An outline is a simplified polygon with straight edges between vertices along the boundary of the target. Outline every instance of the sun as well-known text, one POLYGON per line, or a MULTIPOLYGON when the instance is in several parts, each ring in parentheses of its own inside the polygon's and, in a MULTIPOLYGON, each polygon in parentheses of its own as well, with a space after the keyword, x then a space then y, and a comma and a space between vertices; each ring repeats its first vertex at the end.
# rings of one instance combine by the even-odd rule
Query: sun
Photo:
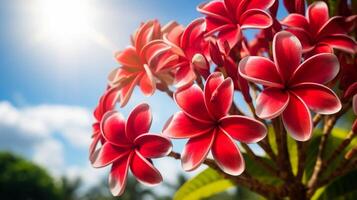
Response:
POLYGON ((93 25, 94 15, 95 13, 92 5, 93 1, 87 0, 36 0, 34 6, 36 11, 35 14, 35 21, 38 30, 37 37, 40 41, 45 41, 51 44, 70 47, 70 46, 75 47, 79 42, 90 38, 94 30, 93 25))

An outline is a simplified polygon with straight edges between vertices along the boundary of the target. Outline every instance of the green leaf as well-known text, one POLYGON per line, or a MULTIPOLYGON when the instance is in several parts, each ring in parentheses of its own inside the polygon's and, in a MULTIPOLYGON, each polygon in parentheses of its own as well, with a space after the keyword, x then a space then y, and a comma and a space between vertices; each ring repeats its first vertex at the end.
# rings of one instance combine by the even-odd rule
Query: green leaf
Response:
MULTIPOLYGON (((235 183, 231 182, 230 180, 226 179, 218 172, 210 168, 208 168, 182 185, 180 189, 176 193, 173 200, 193 200, 205 198, 210 197, 217 194, 225 191, 231 188, 236 187, 235 183)), ((268 172, 260 165, 256 164, 256 162, 251 159, 245 154, 243 154, 245 161, 246 168, 247 172, 257 179, 267 184, 282 184, 281 180, 273 176, 268 172)), ((262 157, 265 162, 272 163, 269 159, 262 157)), ((238 189, 244 189, 240 188, 238 189)))
POLYGON ((339 200, 353 200, 357 199, 357 170, 355 170, 343 176, 339 177, 327 186, 319 196, 318 200, 326 200, 330 199, 339 200))
POLYGON ((208 168, 202 172, 181 186, 174 196, 174 200, 194 200, 206 198, 222 192, 235 186, 231 181, 226 179, 218 172, 210 168, 208 168))
MULTIPOLYGON (((314 137, 313 137, 309 146, 306 164, 305 171, 305 181, 308 181, 309 177, 311 177, 316 160, 318 149, 319 144, 321 137, 321 130, 319 130, 314 133, 314 137)), ((329 158, 335 150, 341 143, 346 137, 349 132, 349 131, 346 130, 341 128, 335 127, 337 128, 334 128, 330 135, 325 149, 324 156, 325 158, 329 158)), ((337 157, 335 161, 334 161, 328 166, 326 171, 322 177, 321 178, 325 177, 333 171, 339 165, 343 158, 343 155, 350 149, 354 146, 357 145, 357 138, 355 137, 343 152, 340 156, 337 157)))

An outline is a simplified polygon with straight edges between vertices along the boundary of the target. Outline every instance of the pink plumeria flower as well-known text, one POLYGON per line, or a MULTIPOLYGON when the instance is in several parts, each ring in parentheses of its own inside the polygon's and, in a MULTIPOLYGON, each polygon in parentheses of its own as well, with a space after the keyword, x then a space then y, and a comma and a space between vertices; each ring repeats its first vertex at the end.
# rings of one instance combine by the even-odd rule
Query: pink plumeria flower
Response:
POLYGON ((245 166, 243 158, 234 139, 246 143, 252 143, 257 142, 264 138, 267 131, 265 126, 261 122, 244 116, 234 115, 227 115, 231 106, 233 98, 233 84, 231 78, 224 78, 221 73, 217 72, 210 75, 206 82, 204 92, 196 84, 186 89, 178 90, 174 95, 175 101, 182 111, 175 113, 167 123, 162 133, 169 137, 178 139, 185 138, 189 139, 184 148, 181 159, 183 168, 188 171, 193 170, 200 166, 211 150, 211 152, 218 166, 225 172, 232 175, 240 175, 244 170, 245 166))
POLYGON ((256 100, 256 114, 263 119, 271 119, 281 115, 284 125, 293 138, 300 141, 306 141, 311 137, 313 125, 309 108, 317 113, 329 115, 337 112, 342 108, 339 99, 333 91, 327 87, 323 85, 333 79, 339 73, 339 65, 336 56, 328 53, 324 53, 313 56, 301 63, 302 55, 302 48, 298 39, 291 32, 281 31, 274 36, 273 43, 273 52, 274 62, 265 57, 251 56, 243 58, 239 65, 239 72, 241 76, 252 82, 266 86, 256 100))
POLYGON ((348 36, 344 27, 343 27, 345 19, 343 17, 337 16, 329 18, 328 7, 326 3, 322 1, 317 1, 310 5, 307 10, 306 17, 302 15, 294 13, 286 17, 281 23, 289 28, 285 29, 297 36, 302 44, 304 54, 305 53, 309 53, 309 55, 313 55, 319 53, 329 53, 334 52, 332 48, 336 48, 340 50, 345 51, 349 53, 354 53, 357 48, 357 44, 352 38, 348 36))
POLYGON ((95 152, 91 160, 93 166, 99 168, 112 164, 112 165, 109 177, 109 185, 111 193, 116 196, 121 195, 124 191, 126 183, 128 171, 130 166, 131 171, 138 181, 144 184, 151 185, 156 185, 162 181, 162 177, 160 173, 153 165, 151 159, 166 156, 171 150, 172 146, 170 140, 160 135, 148 133, 151 125, 152 119, 151 113, 148 104, 141 104, 132 110, 126 122, 122 115, 116 111, 112 111, 105 114, 101 122, 101 128, 103 136, 106 141, 101 148, 95 152))
POLYGON ((352 103, 353 109, 355 114, 357 115, 357 82, 356 82, 352 84, 351 84, 345 92, 344 95, 344 99, 347 100, 351 98, 352 98, 352 103))
POLYGON ((191 85, 196 79, 196 73, 203 75, 206 79, 209 74, 209 63, 205 56, 208 52, 208 47, 209 43, 204 36, 205 30, 205 19, 199 18, 190 23, 182 32, 180 35, 176 34, 174 38, 168 34, 164 38, 166 42, 172 46, 172 52, 173 52, 180 57, 176 65, 177 70, 175 74, 175 78, 174 82, 175 86, 179 88, 191 85))
POLYGON ((90 158, 92 155, 97 147, 99 142, 103 143, 106 141, 105 140, 102 136, 100 129, 100 122, 105 114, 105 113, 109 111, 114 110, 116 103, 118 99, 118 88, 108 88, 105 92, 101 97, 99 103, 95 109, 93 114, 96 121, 93 123, 92 128, 93 126, 92 142, 90 146, 90 158))
POLYGON ((161 40, 162 36, 160 25, 157 21, 148 21, 140 26, 138 30, 134 35, 132 45, 117 53, 116 56, 117 61, 122 65, 111 73, 109 80, 111 86, 116 86, 120 87, 120 94, 119 102, 122 107, 126 105, 136 85, 139 85, 141 90, 144 95, 149 96, 155 92, 156 86, 156 81, 155 77, 168 71, 177 61, 177 56, 169 52, 171 47, 161 40))
POLYGON ((209 36, 218 32, 218 38, 221 43, 227 41, 230 47, 232 47, 238 43, 242 37, 241 32, 242 30, 250 28, 255 28, 262 29, 270 27, 272 25, 273 21, 270 15, 266 12, 264 10, 272 6, 275 0, 215 0, 203 4, 198 7, 198 11, 206 15, 206 27, 209 36))

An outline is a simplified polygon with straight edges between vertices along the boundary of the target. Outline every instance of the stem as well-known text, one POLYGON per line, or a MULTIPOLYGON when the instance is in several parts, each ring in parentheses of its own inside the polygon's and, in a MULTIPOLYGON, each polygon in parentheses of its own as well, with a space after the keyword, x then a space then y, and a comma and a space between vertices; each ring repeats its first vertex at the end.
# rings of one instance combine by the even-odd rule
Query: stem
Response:
POLYGON ((278 150, 278 160, 279 168, 281 175, 282 179, 286 180, 288 182, 292 182, 293 176, 290 160, 290 159, 287 146, 287 136, 285 128, 283 126, 282 122, 280 118, 277 118, 273 120, 273 124, 275 131, 276 137, 275 137, 278 150))
POLYGON ((166 93, 169 97, 173 99, 173 96, 174 92, 170 90, 168 86, 166 84, 162 83, 158 84, 156 85, 158 86, 156 86, 158 90, 159 90, 166 93))
POLYGON ((333 161, 340 155, 345 148, 349 145, 352 140, 357 134, 357 132, 352 131, 351 130, 345 139, 344 139, 338 147, 332 154, 326 162, 326 166, 329 166, 331 163, 333 161))
POLYGON ((313 119, 313 127, 316 127, 321 120, 322 119, 322 115, 318 114, 316 114, 313 119))
POLYGON ((324 151, 327 144, 327 140, 337 120, 337 119, 334 115, 333 117, 327 120, 326 121, 320 142, 319 144, 317 158, 313 172, 309 182, 308 183, 308 187, 311 188, 315 188, 319 177, 321 174, 323 166, 323 161, 324 151))
POLYGON ((313 172, 313 173, 308 184, 307 183, 309 189, 308 194, 309 197, 311 197, 318 187, 318 179, 326 168, 326 163, 324 160, 324 153, 327 143, 328 138, 330 134, 338 119, 345 113, 349 110, 350 106, 350 104, 346 104, 340 111, 334 115, 328 118, 325 118, 326 122, 324 126, 323 131, 318 150, 317 158, 313 172))
POLYGON ((306 151, 308 144, 307 142, 303 142, 297 141, 296 144, 297 142, 298 158, 298 169, 296 177, 298 181, 301 181, 304 173, 305 164, 306 160, 306 151))

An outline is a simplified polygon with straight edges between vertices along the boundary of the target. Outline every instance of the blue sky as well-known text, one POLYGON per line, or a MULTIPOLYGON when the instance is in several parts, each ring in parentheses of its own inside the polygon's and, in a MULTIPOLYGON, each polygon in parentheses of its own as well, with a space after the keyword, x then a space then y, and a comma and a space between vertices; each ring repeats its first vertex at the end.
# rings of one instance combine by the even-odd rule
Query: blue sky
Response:
MULTIPOLYGON (((83 26, 82 21, 72 24, 72 19, 64 24, 56 24, 51 17, 52 13, 47 11, 52 5, 66 0, 1 0, 0 5, 0 140, 0 149, 11 150, 24 155, 47 168, 56 175, 65 174, 71 176, 83 174, 82 178, 91 179, 102 173, 92 170, 88 164, 87 153, 90 134, 91 113, 104 89, 108 73, 118 65, 114 59, 114 52, 123 48, 129 44, 129 36, 138 26, 140 22, 155 18, 164 24, 171 20, 175 20, 185 25, 201 15, 196 11, 196 6, 203 1, 189 0, 180 1, 156 0, 145 1, 133 0, 89 0, 85 1, 74 0, 62 7, 58 7, 56 11, 63 17, 79 12, 85 13, 85 22, 89 21, 88 26, 83 26)), ((159 132, 165 122, 177 109, 176 105, 164 94, 158 93, 149 98, 145 98, 136 90, 129 103, 125 108, 119 110, 127 116, 129 111, 139 102, 146 101, 151 105, 154 113, 153 132, 159 132)), ((178 171, 180 165, 177 161, 173 164, 162 162, 161 167, 173 166, 178 171)), ((175 148, 179 151, 182 147, 183 141, 175 143, 175 148)), ((280 9, 280 14, 285 13, 280 9)))

